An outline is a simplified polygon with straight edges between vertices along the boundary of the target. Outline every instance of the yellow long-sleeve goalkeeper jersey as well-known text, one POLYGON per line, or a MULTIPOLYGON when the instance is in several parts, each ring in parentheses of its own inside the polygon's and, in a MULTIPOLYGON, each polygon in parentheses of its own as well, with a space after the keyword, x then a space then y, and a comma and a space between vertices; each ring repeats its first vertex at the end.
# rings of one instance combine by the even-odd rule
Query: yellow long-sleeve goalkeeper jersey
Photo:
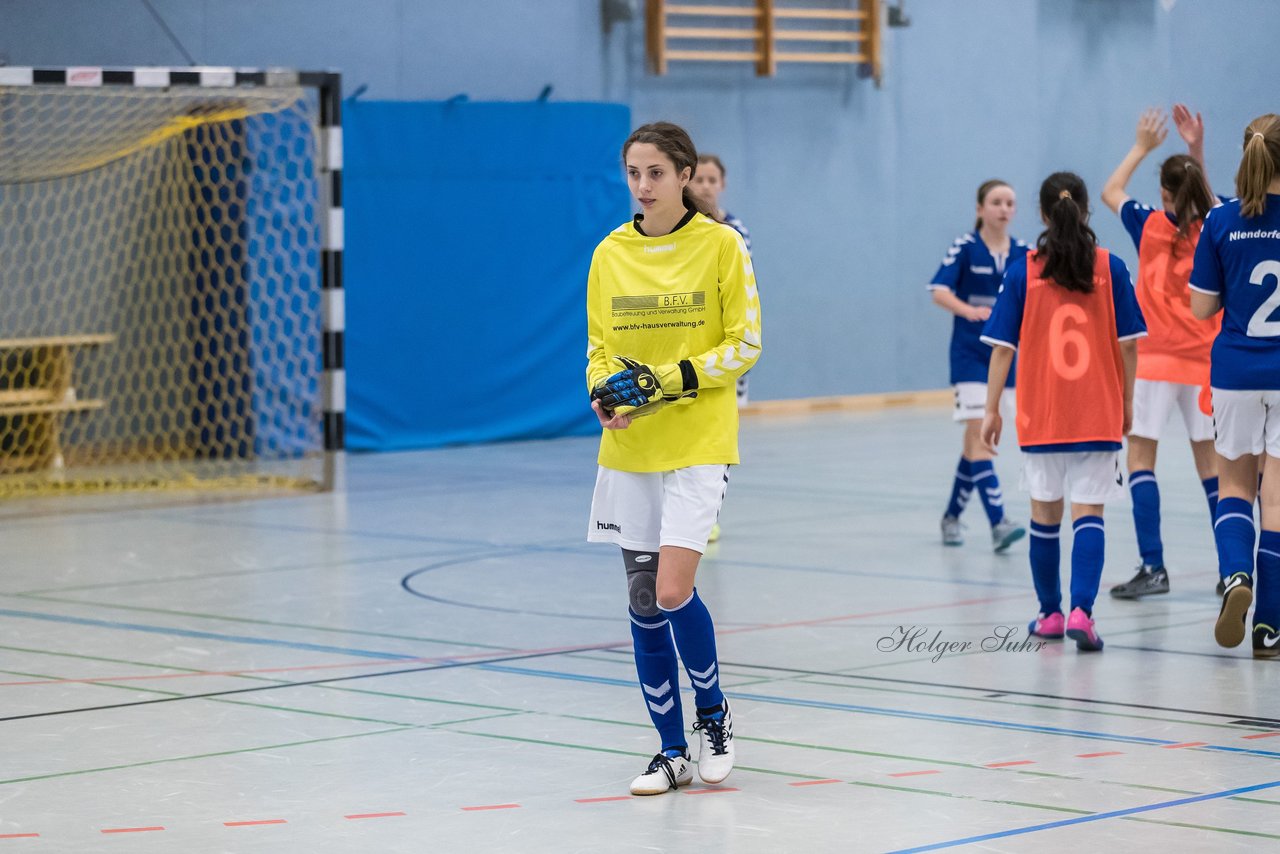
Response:
POLYGON ((735 388, 737 378, 751 368, 761 352, 760 307, 752 263, 740 236, 730 227, 696 213, 667 235, 651 238, 637 229, 634 221, 618 227, 598 245, 593 255, 588 280, 588 351, 587 384, 589 389, 622 368, 612 357, 622 355, 655 367, 690 360, 698 378, 697 397, 693 401, 667 405, 654 414, 634 419, 627 430, 603 430, 598 460, 602 467, 638 472, 666 471, 693 465, 738 463, 738 416, 735 388))

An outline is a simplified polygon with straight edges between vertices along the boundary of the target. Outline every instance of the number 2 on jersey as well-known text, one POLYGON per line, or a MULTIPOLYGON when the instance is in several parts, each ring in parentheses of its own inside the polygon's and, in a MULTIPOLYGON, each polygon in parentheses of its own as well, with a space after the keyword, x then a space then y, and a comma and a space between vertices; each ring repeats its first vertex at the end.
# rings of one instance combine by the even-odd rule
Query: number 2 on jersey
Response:
POLYGON ((1264 286, 1268 278, 1275 280, 1272 291, 1249 321, 1246 332, 1249 337, 1271 337, 1280 336, 1280 320, 1269 319, 1280 307, 1280 261, 1269 260, 1258 263, 1253 270, 1249 280, 1251 284, 1264 286))
POLYGON ((1049 332, 1049 347, 1051 364, 1058 375, 1067 380, 1077 380, 1086 374, 1089 368, 1091 357, 1089 342, 1078 327, 1087 323, 1088 317, 1084 309, 1077 305, 1065 304, 1058 307, 1052 315, 1049 332), (1067 328, 1067 322, 1073 322, 1073 328, 1067 328))

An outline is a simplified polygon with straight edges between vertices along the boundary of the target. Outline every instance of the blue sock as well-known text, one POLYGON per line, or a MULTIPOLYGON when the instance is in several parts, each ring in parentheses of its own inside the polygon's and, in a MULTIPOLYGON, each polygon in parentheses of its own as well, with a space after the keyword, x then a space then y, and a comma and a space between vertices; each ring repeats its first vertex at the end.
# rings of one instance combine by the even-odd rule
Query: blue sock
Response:
POLYGON ((1219 499, 1214 529, 1221 578, 1226 579, 1237 573, 1245 573, 1252 578, 1254 567, 1255 529, 1252 503, 1240 498, 1230 497, 1219 499))
POLYGON ((1131 472, 1129 479, 1133 508, 1133 515, 1139 550, 1143 564, 1153 567, 1163 567, 1163 549, 1160 530, 1160 499, 1158 485, 1153 471, 1142 470, 1131 472))
POLYGON ((1268 530, 1261 531, 1257 557, 1257 575, 1254 592, 1255 600, 1254 624, 1264 623, 1274 630, 1280 631, 1280 531, 1268 530))
POLYGON ((1099 588, 1105 556, 1105 534, 1103 517, 1098 516, 1083 516, 1073 522, 1071 593, 1071 609, 1080 608, 1090 615, 1099 588))
POLYGON ((1216 518, 1219 488, 1219 481, 1217 476, 1208 478, 1202 480, 1202 486, 1204 490, 1210 511, 1211 519, 1211 524, 1216 518))
POLYGON ((1046 615, 1061 611, 1060 566, 1060 542, 1059 537, 1060 525, 1045 525, 1032 520, 1030 524, 1030 540, 1029 551, 1033 582, 1039 602, 1040 612, 1046 615))
POLYGON ((961 456, 953 482, 953 489, 945 512, 947 516, 959 517, 963 511, 966 505, 973 487, 971 475, 971 462, 965 458, 961 456))
POLYGON ((676 650, 668 620, 660 615, 642 617, 629 610, 636 668, 651 719, 658 730, 664 748, 687 748, 679 691, 679 668, 676 650))
POLYGON ((670 622, 676 646, 694 688, 696 706, 700 709, 713 707, 721 704, 724 698, 720 688, 713 621, 695 588, 689 599, 681 605, 671 610, 660 609, 670 622))
POLYGON ((984 460, 971 462, 970 469, 974 488, 977 492, 982 502, 990 523, 992 527, 1004 519, 1004 504, 1000 484, 991 460, 984 460))

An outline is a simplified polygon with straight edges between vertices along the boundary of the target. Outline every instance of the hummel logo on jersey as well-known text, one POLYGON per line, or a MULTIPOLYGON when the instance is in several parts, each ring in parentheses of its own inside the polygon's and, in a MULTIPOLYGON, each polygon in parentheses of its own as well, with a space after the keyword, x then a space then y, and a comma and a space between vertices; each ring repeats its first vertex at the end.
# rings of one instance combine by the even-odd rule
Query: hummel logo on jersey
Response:
POLYGON ((616 523, 608 523, 597 521, 597 530, 610 530, 620 534, 622 533, 621 527, 616 523))
POLYGON ((643 251, 646 253, 651 253, 670 252, 676 250, 676 243, 669 243, 671 244, 653 245, 645 245, 643 251))
POLYGON ((995 271, 994 267, 988 266, 977 266, 971 265, 969 270, 973 273, 978 274, 987 274, 985 275, 993 274, 995 271))

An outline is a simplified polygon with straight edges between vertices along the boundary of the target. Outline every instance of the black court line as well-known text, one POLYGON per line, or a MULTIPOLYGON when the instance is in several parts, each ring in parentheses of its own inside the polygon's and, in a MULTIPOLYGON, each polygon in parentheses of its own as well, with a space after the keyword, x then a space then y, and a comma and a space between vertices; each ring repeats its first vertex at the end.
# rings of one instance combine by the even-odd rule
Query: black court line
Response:
POLYGON ((614 643, 513 655, 462 662, 455 662, 371 673, 302 681, 277 683, 237 689, 93 706, 0 717, 0 723, 80 713, 145 706, 187 700, 215 698, 243 694, 391 676, 525 660, 562 655, 570 653, 606 650, 623 644, 614 643))
MULTIPOLYGON (((1179 713, 1229 719, 1231 723, 1270 728, 1280 728, 1280 719, 1242 715, 1237 713, 1218 712, 1089 698, 1024 691, 1013 689, 964 685, 926 681, 812 670, 728 661, 721 659, 719 665, 761 670, 771 670, 808 676, 816 676, 899 684, 921 687, 943 688, 1044 699, 1062 700, 1080 703, 1163 712, 1179 713)), ((606 651, 614 647, 604 647, 606 651)))

